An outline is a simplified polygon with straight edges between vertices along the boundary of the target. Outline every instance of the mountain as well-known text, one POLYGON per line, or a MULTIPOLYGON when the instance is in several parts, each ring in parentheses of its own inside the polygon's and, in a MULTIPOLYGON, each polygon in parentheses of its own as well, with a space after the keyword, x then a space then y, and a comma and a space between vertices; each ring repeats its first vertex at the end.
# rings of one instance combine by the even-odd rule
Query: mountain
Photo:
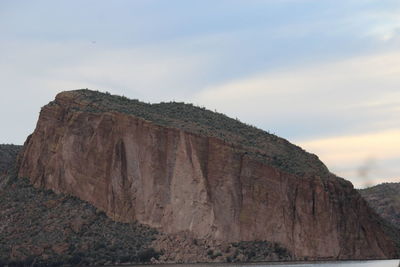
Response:
POLYGON ((110 219, 123 223, 137 223, 157 230, 163 236, 152 243, 155 249, 164 253, 159 259, 166 261, 236 260, 267 259, 342 259, 391 258, 397 255, 396 245, 382 226, 381 218, 373 212, 351 183, 332 174, 317 157, 281 138, 218 113, 188 104, 174 102, 155 104, 148 104, 118 96, 87 90, 77 90, 59 93, 55 100, 42 108, 35 131, 26 141, 18 159, 18 176, 27 178, 39 190, 50 189, 56 193, 74 196, 105 212, 110 219), (203 254, 207 247, 206 256, 195 256, 200 248, 203 254))

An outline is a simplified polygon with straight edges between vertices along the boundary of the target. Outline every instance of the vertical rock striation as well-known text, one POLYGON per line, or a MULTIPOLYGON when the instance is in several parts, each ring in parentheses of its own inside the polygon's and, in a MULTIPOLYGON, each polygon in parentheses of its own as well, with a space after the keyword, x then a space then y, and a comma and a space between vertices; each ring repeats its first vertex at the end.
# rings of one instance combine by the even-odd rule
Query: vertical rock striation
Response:
MULTIPOLYGON (((177 233, 181 231, 189 231, 197 237, 232 242, 240 241, 265 240, 282 243, 297 259, 335 259, 386 258, 395 256, 396 251, 393 243, 382 231, 378 217, 370 210, 351 183, 324 171, 293 173, 270 162, 261 160, 253 155, 263 153, 272 159, 268 149, 261 150, 227 142, 219 138, 164 125, 147 120, 142 117, 113 110, 105 111, 94 103, 83 99, 81 90, 59 93, 54 101, 42 109, 35 131, 27 140, 19 159, 19 177, 29 177, 34 185, 73 195, 89 202, 106 212, 112 219, 125 222, 136 221, 155 227, 166 233, 177 233)), ((292 145, 280 139, 276 140, 291 149, 292 145)), ((324 166, 315 158, 316 166, 324 166)), ((309 153, 304 152, 304 157, 311 157, 309 153)))

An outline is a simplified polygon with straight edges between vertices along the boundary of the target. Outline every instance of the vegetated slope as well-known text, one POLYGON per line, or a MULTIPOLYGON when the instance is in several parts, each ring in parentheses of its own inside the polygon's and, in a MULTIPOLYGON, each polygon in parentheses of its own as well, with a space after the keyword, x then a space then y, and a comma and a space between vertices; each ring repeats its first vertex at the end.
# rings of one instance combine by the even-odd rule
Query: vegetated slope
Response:
POLYGON ((369 188, 358 190, 371 207, 383 218, 399 229, 400 229, 400 183, 383 183, 369 188))
POLYGON ((387 258, 396 256, 396 249, 388 235, 384 234, 378 219, 350 183, 331 174, 316 156, 310 154, 282 139, 218 114, 188 105, 175 103, 152 105, 86 90, 60 92, 54 101, 42 108, 35 132, 27 139, 20 157, 19 177, 27 177, 37 187, 41 187, 76 196, 105 211, 107 215, 115 220, 127 222, 138 221, 170 235, 188 231, 196 238, 221 242, 265 241, 281 243, 292 254, 294 259, 334 259, 387 258))
POLYGON ((57 195, 50 190, 36 189, 25 179, 15 177, 9 185, 0 189, 0 266, 7 264, 22 264, 29 267, 34 262, 38 266, 55 266, 65 264, 76 264, 80 263, 86 265, 126 262, 148 262, 153 257, 158 258, 158 253, 150 247, 151 243, 156 237, 157 231, 148 227, 135 223, 124 224, 114 222, 91 205, 73 197, 61 194, 57 195))
POLYGON ((22 146, 15 145, 9 144, 0 144, 0 175, 5 174, 11 170, 14 164, 15 160, 16 157, 22 147, 22 146))
POLYGON ((391 237, 395 242, 399 251, 400 251, 400 183, 383 183, 378 185, 364 189, 359 190, 360 193, 370 206, 382 219, 381 223, 387 235, 391 237))
POLYGON ((181 129, 185 131, 202 135, 216 137, 230 143, 241 145, 250 154, 254 157, 271 164, 285 171, 295 174, 309 174, 323 176, 329 172, 325 165, 320 161, 316 155, 308 153, 299 147, 292 144, 282 138, 241 122, 237 120, 230 118, 223 114, 180 102, 172 102, 155 104, 151 104, 129 99, 128 98, 90 90, 82 89, 83 90, 69 91, 68 93, 73 94, 76 99, 77 105, 71 108, 83 111, 97 112, 114 111, 130 114, 153 122, 160 125, 181 129))
POLYGON ((0 188, 6 185, 9 181, 11 176, 16 176, 17 171, 16 168, 15 164, 15 160, 18 154, 22 148, 22 146, 15 145, 9 144, 0 144, 0 188))
POLYGON ((91 205, 74 197, 61 194, 56 194, 49 190, 34 188, 27 179, 16 178, 13 168, 18 150, 21 146, 7 145, 0 145, 0 161, 2 165, 2 172, 8 173, 0 177, 0 267, 7 264, 21 266, 56 266, 66 264, 99 264, 125 262, 147 262, 153 257, 157 258, 159 254, 150 247, 151 242, 156 239, 157 231, 137 223, 124 224, 114 222, 91 205))

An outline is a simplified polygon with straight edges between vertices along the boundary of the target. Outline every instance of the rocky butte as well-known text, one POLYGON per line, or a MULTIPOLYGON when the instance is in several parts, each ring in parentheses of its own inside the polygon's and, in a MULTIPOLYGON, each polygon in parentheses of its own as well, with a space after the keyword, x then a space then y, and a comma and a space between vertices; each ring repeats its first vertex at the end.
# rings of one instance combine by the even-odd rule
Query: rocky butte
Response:
POLYGON ((92 204, 103 211, 114 220, 122 222, 139 222, 169 234, 189 233, 197 238, 220 242, 261 241, 265 240, 282 244, 291 254, 294 259, 372 259, 391 258, 397 255, 395 244, 382 228, 381 219, 371 210, 351 183, 332 174, 318 158, 283 139, 220 114, 187 104, 175 103, 148 104, 122 97, 86 90, 77 90, 59 93, 55 100, 42 108, 35 131, 29 136, 19 157, 19 177, 27 177, 35 186, 75 196, 92 204))

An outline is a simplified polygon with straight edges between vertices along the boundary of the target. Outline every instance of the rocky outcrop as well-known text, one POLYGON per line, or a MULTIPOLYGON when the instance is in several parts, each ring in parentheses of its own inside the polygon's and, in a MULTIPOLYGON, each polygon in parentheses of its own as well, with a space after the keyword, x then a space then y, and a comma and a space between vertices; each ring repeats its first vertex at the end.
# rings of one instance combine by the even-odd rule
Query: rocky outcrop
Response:
MULTIPOLYGON (((34 185, 73 195, 89 202, 101 209, 114 220, 125 222, 138 221, 167 233, 189 232, 198 238, 228 242, 265 240, 282 243, 296 259, 333 259, 384 258, 396 256, 393 242, 385 235, 380 226, 378 217, 373 213, 350 183, 327 172, 293 173, 254 156, 254 150, 213 137, 159 124, 130 114, 93 108, 93 103, 80 100, 80 91, 60 93, 53 102, 43 108, 35 131, 27 140, 19 160, 19 177, 28 177, 34 185)), ((324 166, 318 161, 315 166, 324 166)), ((292 145, 284 143, 290 150, 292 145)))

